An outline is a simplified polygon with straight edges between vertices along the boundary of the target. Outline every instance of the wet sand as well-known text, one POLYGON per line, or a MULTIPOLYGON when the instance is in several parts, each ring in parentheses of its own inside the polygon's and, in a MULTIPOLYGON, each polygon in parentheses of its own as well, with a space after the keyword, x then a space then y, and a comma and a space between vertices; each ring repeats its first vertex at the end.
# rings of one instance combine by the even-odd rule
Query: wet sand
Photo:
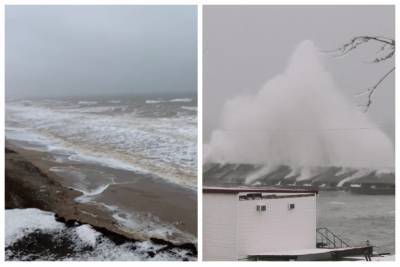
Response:
POLYGON ((196 235, 197 231, 197 209, 194 208, 197 202, 195 193, 194 195, 192 190, 182 189, 178 190, 174 185, 165 186, 165 184, 153 183, 152 184, 142 179, 134 183, 130 183, 110 185, 96 200, 109 203, 112 205, 118 205, 122 208, 127 209, 131 209, 140 212, 147 212, 155 215, 164 221, 172 223, 178 228, 193 234, 196 235))
MULTIPOLYGON (((171 224, 179 230, 192 236, 197 236, 197 195, 194 190, 186 189, 159 179, 146 177, 135 173, 77 161, 56 161, 50 153, 28 149, 24 149, 6 141, 6 158, 5 162, 6 172, 6 208, 24 208, 33 207, 54 212, 66 221, 77 221, 99 227, 135 240, 145 240, 158 237, 150 234, 123 227, 113 218, 111 211, 98 203, 103 203, 110 206, 115 206, 127 211, 146 213, 159 219, 161 223, 171 224), (68 169, 83 171, 86 175, 85 180, 88 187, 98 183, 99 173, 111 174, 113 182, 102 193, 92 198, 90 202, 84 203, 77 202, 76 198, 82 196, 81 192, 73 189, 75 182, 82 180, 68 169), (68 171, 60 172, 50 171, 55 168, 63 168, 68 171)), ((165 240, 175 244, 194 243, 193 239, 171 235, 165 240)))

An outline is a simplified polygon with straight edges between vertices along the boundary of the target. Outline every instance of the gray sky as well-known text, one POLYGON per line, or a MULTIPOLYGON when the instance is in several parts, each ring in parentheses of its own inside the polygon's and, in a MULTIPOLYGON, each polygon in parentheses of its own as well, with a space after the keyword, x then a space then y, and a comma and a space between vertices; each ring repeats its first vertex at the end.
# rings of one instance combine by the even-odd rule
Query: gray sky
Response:
POLYGON ((6 6, 6 97, 17 97, 72 95, 117 94, 184 92, 196 93, 197 85, 197 18, 195 6, 6 6))
MULTIPOLYGON (((320 49, 332 49, 337 48, 353 37, 361 35, 378 35, 391 38, 395 38, 394 11, 394 6, 205 6, 203 13, 203 101, 204 105, 203 116, 204 139, 207 143, 211 131, 218 127, 221 110, 226 100, 239 94, 257 92, 266 81, 283 72, 291 54, 298 43, 304 40, 313 40, 320 49)), ((343 58, 333 58, 326 61, 326 68, 332 75, 339 88, 358 103, 365 104, 366 98, 355 98, 356 94, 375 84, 381 76, 393 66, 394 60, 378 64, 369 64, 365 62, 373 59, 378 46, 370 47, 368 46, 343 58)), ((374 96, 373 103, 367 114, 394 140, 394 75, 392 74, 381 86, 374 96)))

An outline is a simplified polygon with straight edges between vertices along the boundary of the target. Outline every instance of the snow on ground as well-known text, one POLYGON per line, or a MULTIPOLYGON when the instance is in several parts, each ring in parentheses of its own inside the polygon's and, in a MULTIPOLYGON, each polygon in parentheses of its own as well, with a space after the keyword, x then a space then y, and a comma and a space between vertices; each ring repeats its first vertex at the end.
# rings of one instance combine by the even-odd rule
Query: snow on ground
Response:
POLYGON ((28 234, 38 230, 48 232, 57 231, 61 230, 65 225, 54 220, 54 213, 48 212, 32 208, 28 209, 18 209, 6 210, 5 215, 5 243, 6 247, 12 245, 16 241, 28 234))
POLYGON ((114 260, 122 261, 149 260, 155 261, 157 260, 168 261, 197 260, 190 250, 175 248, 167 248, 167 246, 154 243, 150 241, 116 243, 106 236, 99 232, 89 225, 80 225, 69 227, 55 220, 55 214, 37 209, 13 209, 11 210, 6 210, 5 219, 6 223, 5 228, 6 249, 5 250, 6 260, 25 260, 29 261, 36 260, 114 260))
POLYGON ((77 235, 82 242, 93 247, 96 245, 96 241, 97 239, 101 234, 95 230, 89 225, 81 225, 75 229, 77 235))

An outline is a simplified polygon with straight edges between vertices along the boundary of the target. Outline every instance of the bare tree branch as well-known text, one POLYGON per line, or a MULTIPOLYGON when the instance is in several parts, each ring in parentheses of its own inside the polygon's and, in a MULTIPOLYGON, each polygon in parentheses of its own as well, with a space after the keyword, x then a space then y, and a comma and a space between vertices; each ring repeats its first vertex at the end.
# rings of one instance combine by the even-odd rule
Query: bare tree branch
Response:
POLYGON ((372 63, 378 63, 382 61, 384 61, 394 56, 395 52, 394 48, 392 51, 385 56, 375 58, 372 63))
MULTIPOLYGON (((348 42, 338 49, 322 51, 323 52, 331 54, 335 57, 341 57, 346 55, 355 49, 366 43, 373 42, 381 44, 380 48, 377 52, 377 57, 369 63, 379 63, 387 60, 395 56, 395 40, 393 39, 380 36, 358 36, 353 38, 348 42)), ((364 112, 367 112, 372 103, 372 99, 373 95, 381 83, 395 70, 395 66, 394 66, 380 78, 376 84, 364 91, 357 95, 358 96, 367 95, 367 103, 361 106, 365 107, 364 112)))
POLYGON ((387 55, 376 58, 371 62, 376 63, 386 60, 390 58, 394 55, 395 49, 395 40, 390 38, 375 36, 359 36, 353 38, 348 42, 338 49, 321 51, 323 52, 331 54, 335 57, 340 57, 344 56, 355 49, 364 44, 371 42, 381 43, 383 44, 378 52, 380 53, 385 50, 388 50, 387 55))
POLYGON ((380 84, 395 70, 395 67, 392 67, 389 71, 382 76, 375 85, 369 88, 364 92, 368 94, 368 96, 367 94, 368 99, 366 104, 361 106, 365 107, 364 113, 365 112, 367 112, 372 103, 372 97, 374 93, 380 84))

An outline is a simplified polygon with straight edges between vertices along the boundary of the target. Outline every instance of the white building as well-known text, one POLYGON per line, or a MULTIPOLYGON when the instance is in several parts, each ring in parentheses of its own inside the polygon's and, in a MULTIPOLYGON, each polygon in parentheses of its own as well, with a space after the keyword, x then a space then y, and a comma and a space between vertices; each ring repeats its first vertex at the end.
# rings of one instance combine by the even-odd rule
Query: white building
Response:
POLYGON ((252 255, 264 255, 272 252, 315 249, 316 245, 316 196, 319 192, 314 189, 253 188, 228 188, 206 187, 203 191, 203 260, 240 260, 252 255))

